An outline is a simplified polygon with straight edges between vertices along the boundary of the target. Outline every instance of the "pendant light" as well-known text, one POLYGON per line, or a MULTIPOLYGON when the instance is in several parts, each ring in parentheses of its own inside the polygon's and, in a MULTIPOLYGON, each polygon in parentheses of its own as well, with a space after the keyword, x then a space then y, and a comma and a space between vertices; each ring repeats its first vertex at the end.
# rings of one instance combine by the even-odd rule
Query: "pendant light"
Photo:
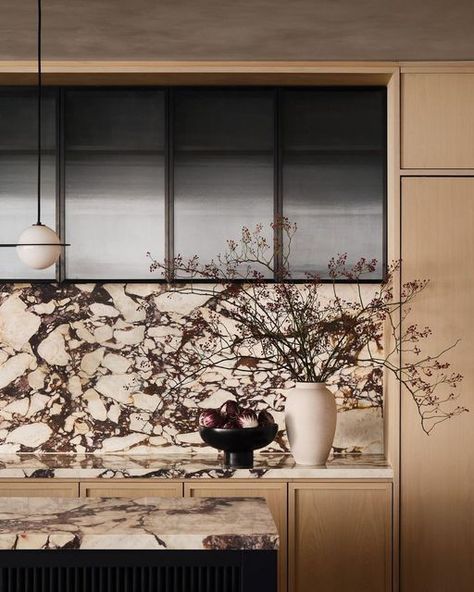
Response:
POLYGON ((38 0, 37 5, 37 54, 38 74, 37 97, 37 222, 23 231, 20 236, 16 245, 17 253, 21 261, 31 268, 36 269, 45 269, 56 263, 61 253, 61 247, 69 245, 62 243, 55 231, 41 222, 41 160, 42 140, 41 136, 42 102, 42 71, 41 54, 42 46, 41 39, 42 29, 41 0, 38 0))

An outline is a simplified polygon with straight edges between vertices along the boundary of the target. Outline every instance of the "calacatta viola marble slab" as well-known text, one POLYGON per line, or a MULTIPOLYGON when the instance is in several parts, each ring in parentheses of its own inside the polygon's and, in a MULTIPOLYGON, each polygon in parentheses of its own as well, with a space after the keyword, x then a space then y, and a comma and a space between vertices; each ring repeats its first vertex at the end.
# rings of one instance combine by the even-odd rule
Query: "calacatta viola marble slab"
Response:
POLYGON ((389 479, 393 477, 393 470, 382 455, 358 455, 336 456, 324 466, 314 467, 296 465, 290 454, 275 454, 256 455, 254 469, 231 469, 222 465, 222 459, 215 455, 184 455, 168 454, 148 456, 118 455, 91 455, 42 454, 0 455, 0 478, 56 478, 79 479, 102 478, 106 479, 125 478, 160 479, 242 478, 281 479, 321 478, 350 479, 389 479))
MULTIPOLYGON (((288 452, 288 444, 284 427, 284 378, 270 373, 256 358, 252 358, 252 371, 238 364, 216 371, 208 371, 193 382, 183 384, 183 362, 177 352, 188 343, 205 346, 206 334, 191 329, 193 317, 213 305, 208 297, 170 292, 165 285, 108 283, 55 285, 51 284, 4 284, 0 286, 0 453, 54 452, 67 453, 125 453, 142 454, 166 452, 195 453, 204 450, 198 431, 198 417, 202 408, 220 406, 227 398, 258 411, 265 408, 271 411, 280 429, 275 440, 267 450, 274 452, 288 452)), ((382 387, 380 372, 360 368, 349 370, 339 377, 333 386, 339 411, 334 450, 340 452, 381 453, 383 448, 382 387)))
POLYGON ((143 498, 139 499, 93 498, 68 499, 54 498, 4 498, 0 506, 0 550, 66 549, 129 550, 278 550, 278 535, 276 527, 266 502, 259 498, 143 498))

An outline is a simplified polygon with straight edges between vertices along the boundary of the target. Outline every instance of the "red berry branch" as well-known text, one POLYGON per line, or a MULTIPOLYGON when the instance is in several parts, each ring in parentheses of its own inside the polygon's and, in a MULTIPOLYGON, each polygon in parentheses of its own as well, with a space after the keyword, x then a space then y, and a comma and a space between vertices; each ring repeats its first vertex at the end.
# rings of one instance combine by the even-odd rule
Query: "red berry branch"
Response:
POLYGON ((281 242, 275 250, 273 241, 266 240, 263 224, 252 231, 244 227, 239 241, 229 240, 226 250, 209 263, 201 263, 197 256, 186 259, 179 255, 172 260, 160 262, 151 258, 151 272, 160 272, 169 280, 169 291, 204 295, 205 303, 186 317, 184 333, 178 348, 170 352, 166 364, 173 368, 172 381, 176 388, 194 380, 206 370, 220 368, 252 373, 261 368, 273 375, 275 387, 287 380, 335 383, 342 394, 351 399, 367 397, 367 383, 380 384, 384 370, 393 373, 417 406, 423 430, 428 434, 438 424, 468 410, 456 403, 456 390, 463 376, 452 370, 444 355, 457 345, 457 341, 433 355, 424 354, 424 347, 431 335, 431 329, 409 321, 413 303, 429 284, 428 280, 415 279, 399 285, 400 262, 391 263, 380 284, 368 286, 361 281, 376 271, 377 261, 363 259, 349 265, 347 253, 331 259, 328 265, 329 282, 323 282, 317 274, 307 274, 304 283, 293 283, 290 266, 292 240, 298 228, 283 217, 270 227, 281 242), (361 389, 354 377, 355 369, 365 369, 365 388, 361 389), (174 277, 186 277, 189 281, 185 284, 172 282, 174 277), (268 284, 267 278, 276 276, 280 281, 268 284), (275 259, 275 251, 281 253, 280 260, 275 259))

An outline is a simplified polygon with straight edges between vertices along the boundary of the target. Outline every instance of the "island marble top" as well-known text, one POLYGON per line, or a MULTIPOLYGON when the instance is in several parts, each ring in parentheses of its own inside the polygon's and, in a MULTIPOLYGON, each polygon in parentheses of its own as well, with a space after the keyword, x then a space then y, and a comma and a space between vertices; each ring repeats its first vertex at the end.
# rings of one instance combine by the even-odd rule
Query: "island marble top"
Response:
POLYGON ((382 455, 357 455, 335 456, 324 466, 308 466, 296 465, 291 455, 278 453, 256 455, 253 469, 234 469, 225 467, 218 455, 187 455, 169 454, 142 456, 122 453, 104 455, 86 454, 0 454, 0 479, 27 478, 53 478, 76 479, 111 478, 151 478, 174 479, 225 478, 237 478, 306 479, 391 479, 394 471, 382 455))
POLYGON ((260 498, 153 498, 135 499, 97 498, 68 499, 64 498, 3 498, 0 507, 0 550, 68 549, 123 550, 270 550, 278 549, 278 533, 266 502, 260 498))

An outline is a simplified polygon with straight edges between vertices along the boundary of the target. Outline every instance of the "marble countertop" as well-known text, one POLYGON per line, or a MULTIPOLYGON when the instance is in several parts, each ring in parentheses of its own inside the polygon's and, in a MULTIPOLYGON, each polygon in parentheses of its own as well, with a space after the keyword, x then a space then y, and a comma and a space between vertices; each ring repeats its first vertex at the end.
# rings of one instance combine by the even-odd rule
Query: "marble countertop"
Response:
POLYGON ((78 499, 44 498, 4 498, 0 507, 0 550, 55 549, 65 548, 69 549, 202 550, 270 550, 278 548, 278 533, 270 512, 264 500, 260 498, 144 498, 134 500, 109 498, 84 498, 78 499))
POLYGON ((324 466, 308 466, 296 465, 291 455, 276 453, 256 456, 253 469, 231 469, 224 466, 221 459, 214 455, 193 455, 163 454, 159 456, 136 456, 124 454, 109 455, 79 454, 8 454, 0 455, 0 479, 25 478, 53 478, 76 479, 111 478, 150 478, 173 479, 223 478, 318 479, 391 479, 394 472, 382 455, 358 455, 336 456, 324 466))

